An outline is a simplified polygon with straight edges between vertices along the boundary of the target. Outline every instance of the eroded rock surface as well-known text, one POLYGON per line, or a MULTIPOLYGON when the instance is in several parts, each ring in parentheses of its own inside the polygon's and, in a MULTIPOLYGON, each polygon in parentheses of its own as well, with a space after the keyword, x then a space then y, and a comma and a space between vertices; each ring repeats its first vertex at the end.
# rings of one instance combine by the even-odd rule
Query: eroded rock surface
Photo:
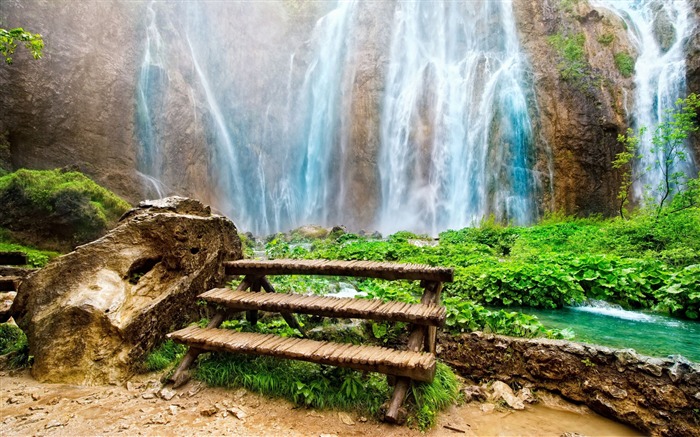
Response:
POLYGON ((83 246, 51 263, 22 282, 11 311, 20 327, 26 332, 34 362, 31 374, 40 381, 88 384, 101 384, 122 381, 133 373, 142 357, 168 332, 197 316, 196 295, 222 283, 224 274, 222 261, 242 258, 240 242, 235 225, 229 219, 211 214, 209 208, 196 201, 182 198, 168 198, 141 204, 126 214, 118 226, 102 238, 83 246))
POLYGON ((697 412, 700 408, 700 365, 678 357, 664 359, 641 356, 632 350, 617 350, 605 347, 556 340, 536 339, 532 340, 476 333, 470 333, 455 339, 447 336, 441 340, 443 348, 441 358, 466 377, 477 380, 497 380, 544 389, 561 394, 572 401, 585 404, 598 413, 630 425, 647 434, 657 436, 700 435, 697 412))

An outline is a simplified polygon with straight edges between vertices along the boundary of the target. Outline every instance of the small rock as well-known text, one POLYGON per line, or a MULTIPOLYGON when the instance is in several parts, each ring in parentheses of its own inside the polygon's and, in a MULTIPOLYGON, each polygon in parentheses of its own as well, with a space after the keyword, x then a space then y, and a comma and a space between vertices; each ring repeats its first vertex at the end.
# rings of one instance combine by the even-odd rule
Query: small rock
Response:
POLYGON ((158 413, 150 419, 147 423, 148 424, 164 425, 168 423, 169 423, 169 419, 165 417, 162 413, 158 413))
POLYGON ((492 400, 497 401, 501 399, 505 401, 508 406, 514 409, 521 410, 525 408, 522 400, 515 396, 512 390, 508 385, 501 381, 496 381, 492 384, 491 389, 493 392, 492 396, 492 400))
POLYGON ((159 396, 163 399, 167 401, 169 401, 178 393, 176 392, 167 388, 164 388, 159 392, 159 396))
POLYGON ((7 403, 14 404, 18 404, 23 403, 24 399, 18 396, 13 396, 9 398, 8 397, 7 403))
POLYGON ((126 387, 127 391, 131 392, 135 390, 136 389, 134 385, 131 381, 127 381, 126 383, 126 387))
POLYGON ((473 401, 482 401, 486 399, 486 395, 480 386, 474 385, 470 385, 472 386, 467 386, 462 389, 462 393, 464 398, 465 404, 473 401))
POLYGON ((364 423, 365 423, 369 420, 364 416, 360 416, 359 421, 359 422, 364 423))
POLYGON ((65 426, 65 423, 61 422, 57 420, 51 420, 45 425, 45 429, 49 429, 59 427, 65 426))
POLYGON ((575 432, 564 432, 566 433, 562 433, 560 437, 584 437, 586 436, 575 432))
POLYGON ((170 407, 169 405, 169 410, 170 414, 174 416, 176 415, 178 411, 178 407, 175 405, 171 405, 170 407))
POLYGON ((227 409, 228 412, 235 417, 240 420, 244 419, 248 415, 240 408, 236 407, 232 407, 227 409))
POLYGON ((342 423, 344 423, 346 425, 354 425, 355 423, 350 416, 350 415, 344 412, 339 412, 338 415, 342 423))
POLYGON ((652 375, 658 377, 662 376, 663 372, 663 370, 660 366, 650 363, 647 362, 638 366, 641 370, 643 370, 652 375))
POLYGON ((698 392, 693 396, 697 399, 700 400, 700 392, 698 392))
POLYGON ((623 399, 627 397, 627 392, 623 389, 621 389, 615 386, 604 386, 603 385, 602 390, 609 395, 617 399, 623 399))
POLYGON ((481 410, 482 412, 489 413, 493 412, 495 409, 495 405, 487 403, 483 404, 482 403, 481 410))
POLYGON ((536 400, 530 388, 526 387, 525 387, 518 392, 517 396, 522 402, 527 403, 532 403, 536 402, 536 400))
POLYGON ((41 397, 37 394, 33 393, 32 395, 31 393, 31 398, 35 401, 37 401, 41 399, 41 397))
POLYGON ((118 428, 121 430, 126 430, 130 428, 130 425, 126 423, 121 423, 118 428))
POLYGON ((153 399, 157 396, 152 392, 145 392, 147 393, 143 393, 142 396, 143 399, 153 399))
POLYGON ((216 406, 212 405, 212 406, 200 410, 200 415, 207 417, 210 417, 216 414, 219 410, 216 406))
POLYGON ((325 434, 320 434, 319 437, 338 437, 338 435, 334 434, 327 434, 323 433, 325 434))

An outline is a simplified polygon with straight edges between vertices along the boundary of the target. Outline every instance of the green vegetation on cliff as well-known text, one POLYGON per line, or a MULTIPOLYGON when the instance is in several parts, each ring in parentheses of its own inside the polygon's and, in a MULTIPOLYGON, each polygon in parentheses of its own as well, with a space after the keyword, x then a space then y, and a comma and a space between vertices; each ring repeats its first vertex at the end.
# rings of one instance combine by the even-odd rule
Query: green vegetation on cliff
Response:
POLYGON ((5 210, 0 221, 0 226, 11 231, 13 237, 21 242, 45 248, 69 249, 74 245, 86 243, 100 236, 110 227, 114 225, 121 215, 129 209, 130 205, 125 201, 79 172, 58 170, 32 170, 23 169, 0 177, 0 202, 5 210))
POLYGON ((19 44, 23 43, 26 48, 32 55, 34 59, 38 59, 42 57, 44 45, 43 39, 40 34, 36 34, 26 31, 22 28, 17 28, 9 29, 0 28, 0 53, 4 57, 7 64, 12 64, 13 62, 12 56, 19 44))

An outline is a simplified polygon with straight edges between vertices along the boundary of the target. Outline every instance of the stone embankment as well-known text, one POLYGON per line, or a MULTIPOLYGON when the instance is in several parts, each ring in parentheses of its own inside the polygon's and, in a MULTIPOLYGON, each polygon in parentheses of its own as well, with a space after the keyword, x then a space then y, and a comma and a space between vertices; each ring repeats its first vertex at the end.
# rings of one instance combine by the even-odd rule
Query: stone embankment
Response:
POLYGON ((514 338, 480 333, 471 333, 456 337, 441 338, 442 350, 440 357, 464 376, 476 380, 499 380, 515 386, 528 386, 557 393, 572 401, 584 404, 600 414, 630 425, 647 434, 655 436, 681 436, 700 435, 700 364, 690 362, 679 356, 673 356, 665 359, 642 356, 630 349, 617 350, 605 347, 558 340, 514 338))

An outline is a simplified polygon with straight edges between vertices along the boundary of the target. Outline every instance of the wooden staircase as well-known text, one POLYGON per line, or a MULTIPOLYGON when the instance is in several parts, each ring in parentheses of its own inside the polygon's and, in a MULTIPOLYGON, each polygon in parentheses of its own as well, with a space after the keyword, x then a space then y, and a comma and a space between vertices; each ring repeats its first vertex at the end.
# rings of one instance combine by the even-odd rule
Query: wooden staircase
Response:
POLYGON ((437 331, 445 322, 446 312, 439 302, 442 283, 453 281, 453 270, 422 265, 355 261, 299 260, 241 260, 224 263, 227 275, 245 275, 236 291, 225 288, 215 288, 198 296, 213 304, 217 304, 221 310, 214 315, 206 329, 193 326, 168 334, 174 341, 188 345, 190 349, 171 379, 176 388, 188 380, 187 370, 197 356, 204 351, 213 351, 265 355, 377 372, 398 377, 392 399, 386 413, 385 419, 391 422, 399 421, 399 410, 412 380, 430 382, 434 378, 436 365, 435 350, 437 331), (289 325, 303 333, 293 314, 298 313, 340 318, 351 318, 410 323, 411 332, 406 350, 399 350, 382 347, 309 340, 305 338, 285 338, 268 334, 242 333, 218 328, 223 321, 238 312, 245 311, 250 322, 255 324, 259 310, 281 313, 289 325), (277 293, 267 279, 267 275, 289 275, 293 274, 345 276, 379 278, 390 280, 420 280, 424 290, 421 303, 385 302, 375 299, 364 299, 311 296, 277 293))

